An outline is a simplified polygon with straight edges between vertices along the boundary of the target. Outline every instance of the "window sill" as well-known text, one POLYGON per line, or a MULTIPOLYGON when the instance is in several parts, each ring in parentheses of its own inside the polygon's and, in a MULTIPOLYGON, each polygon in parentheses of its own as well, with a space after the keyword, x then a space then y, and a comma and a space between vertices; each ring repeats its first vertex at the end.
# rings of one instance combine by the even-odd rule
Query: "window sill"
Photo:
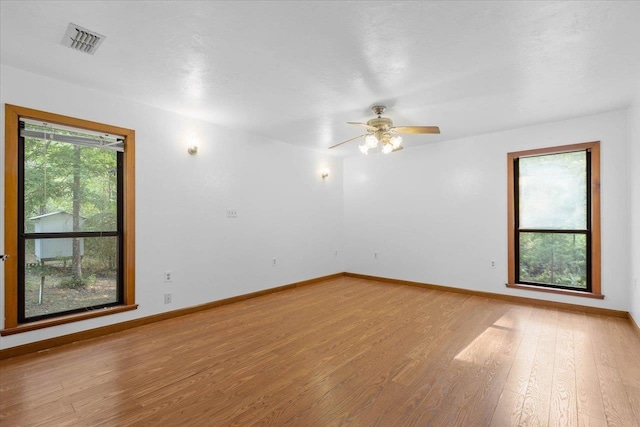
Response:
POLYGON ((127 305, 112 307, 59 317, 40 321, 21 324, 15 327, 5 329, 0 331, 0 336, 6 336, 26 332, 79 321, 94 318, 105 316, 137 309, 138 305, 134 304, 132 305, 127 305))
POLYGON ((512 283, 507 283, 506 286, 507 288, 527 290, 548 293, 581 297, 596 299, 603 299, 606 297, 602 294, 600 294, 585 292, 562 289, 547 288, 538 286, 527 285, 512 283))

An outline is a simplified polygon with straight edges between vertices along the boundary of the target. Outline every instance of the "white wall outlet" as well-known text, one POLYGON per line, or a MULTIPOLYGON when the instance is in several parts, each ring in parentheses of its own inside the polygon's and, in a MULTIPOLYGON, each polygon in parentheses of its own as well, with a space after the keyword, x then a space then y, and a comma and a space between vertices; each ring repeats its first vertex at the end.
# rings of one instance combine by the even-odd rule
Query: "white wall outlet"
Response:
POLYGON ((168 293, 166 294, 164 294, 164 304, 171 304, 172 302, 172 294, 168 293))
POLYGON ((497 268, 496 267, 496 261, 492 260, 491 262, 490 260, 490 267, 493 269, 497 268))
POLYGON ((276 266, 277 264, 277 259, 278 258, 274 257, 272 259, 272 266, 276 266))
POLYGON ((338 250, 335 250, 334 255, 334 257, 338 257, 338 250))
POLYGON ((168 283, 172 282, 172 273, 171 271, 168 271, 164 272, 164 282, 166 283, 168 283))
POLYGON ((374 259, 378 259, 378 253, 376 250, 374 253, 374 259))
POLYGON ((235 209, 228 209, 227 208, 226 213, 227 218, 237 218, 237 210, 235 209))

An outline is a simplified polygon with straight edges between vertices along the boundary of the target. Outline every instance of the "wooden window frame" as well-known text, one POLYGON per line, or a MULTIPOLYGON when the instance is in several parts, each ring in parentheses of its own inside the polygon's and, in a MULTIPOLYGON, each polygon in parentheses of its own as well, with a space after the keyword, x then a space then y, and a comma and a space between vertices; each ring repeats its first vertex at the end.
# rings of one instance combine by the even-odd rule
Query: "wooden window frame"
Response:
POLYGON ((135 130, 128 129, 27 108, 6 104, 5 109, 5 219, 4 223, 5 243, 5 253, 9 256, 5 261, 4 307, 5 311, 4 329, 0 331, 0 335, 4 336, 88 319, 136 309, 135 294, 135 130), (106 133, 125 136, 125 150, 123 158, 123 265, 121 266, 123 283, 123 304, 98 310, 60 316, 27 323, 19 323, 18 306, 18 230, 20 223, 18 216, 18 179, 19 121, 20 117, 106 133))
POLYGON ((506 285, 508 288, 523 289, 556 294, 576 296, 600 299, 605 299, 601 291, 601 267, 600 194, 600 141, 593 141, 584 143, 507 153, 508 229, 508 281, 506 285), (590 181, 589 186, 591 199, 590 214, 591 221, 587 228, 590 228, 591 246, 591 291, 581 291, 523 284, 516 282, 516 249, 515 245, 516 223, 515 201, 517 188, 515 186, 516 181, 514 165, 516 158, 565 153, 576 151, 589 151, 591 158, 590 181))

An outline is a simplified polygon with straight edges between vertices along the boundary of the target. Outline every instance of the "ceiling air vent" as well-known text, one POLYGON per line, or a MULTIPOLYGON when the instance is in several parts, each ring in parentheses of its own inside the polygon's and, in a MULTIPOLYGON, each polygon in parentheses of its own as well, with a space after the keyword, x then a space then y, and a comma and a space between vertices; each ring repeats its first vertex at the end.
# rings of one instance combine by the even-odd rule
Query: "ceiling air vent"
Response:
POLYGON ((76 50, 93 55, 106 37, 102 35, 79 26, 72 23, 70 23, 63 39, 62 44, 76 50))

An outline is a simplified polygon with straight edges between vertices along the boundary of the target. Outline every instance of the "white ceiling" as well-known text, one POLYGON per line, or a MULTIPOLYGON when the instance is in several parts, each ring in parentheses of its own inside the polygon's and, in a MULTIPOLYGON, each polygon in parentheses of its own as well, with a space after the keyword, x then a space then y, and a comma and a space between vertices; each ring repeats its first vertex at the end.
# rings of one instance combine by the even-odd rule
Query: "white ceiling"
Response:
MULTIPOLYGON (((442 135, 405 135, 405 147, 627 107, 640 85, 640 2, 634 1, 476 1, 470 2, 344 1, 0 1, 0 50, 2 64, 120 95, 147 104, 309 148, 322 149, 363 132, 345 122, 372 119, 371 105, 383 104, 396 125, 439 125, 442 135), (107 37, 94 56, 83 54, 60 45, 70 21, 107 37)), ((348 155, 358 152, 355 141, 331 152, 348 155)))

